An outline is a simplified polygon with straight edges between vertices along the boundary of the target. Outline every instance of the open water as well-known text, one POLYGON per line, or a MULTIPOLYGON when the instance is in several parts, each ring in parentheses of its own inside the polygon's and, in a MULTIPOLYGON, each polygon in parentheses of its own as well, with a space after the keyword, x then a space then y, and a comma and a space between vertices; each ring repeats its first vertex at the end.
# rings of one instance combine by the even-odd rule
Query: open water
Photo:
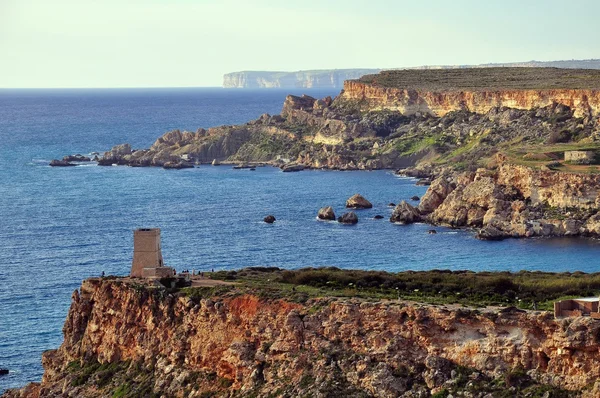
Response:
MULTIPOLYGON (((0 367, 10 368, 11 374, 0 378, 0 391, 42 379, 41 352, 59 346, 62 340, 61 330, 70 302, 71 294, 85 277, 107 274, 127 275, 132 255, 132 230, 139 227, 161 227, 164 262, 178 269, 216 270, 261 265, 285 267, 328 266, 395 271, 439 268, 482 270, 598 271, 599 242, 583 239, 477 241, 470 232, 438 228, 437 235, 427 235, 428 225, 401 226, 371 218, 378 213, 388 218, 392 210, 386 204, 422 195, 426 189, 386 171, 366 172, 307 171, 287 174, 273 168, 259 168, 255 171, 206 166, 181 171, 153 168, 101 167, 91 165, 68 168, 50 168, 47 162, 62 155, 106 150, 118 143, 129 142, 135 147, 148 147, 157 137, 174 128, 187 129, 245 122, 264 113, 278 114, 287 91, 271 90, 228 90, 205 89, 84 90, 0 90, 0 367), (321 206, 331 205, 340 213, 347 198, 358 191, 374 203, 374 209, 358 211, 360 221, 355 227, 316 221, 316 212, 321 206), (264 224, 261 219, 271 213, 278 219, 274 225, 264 224)), ((326 90, 309 90, 308 94, 319 97, 337 94, 326 90)))

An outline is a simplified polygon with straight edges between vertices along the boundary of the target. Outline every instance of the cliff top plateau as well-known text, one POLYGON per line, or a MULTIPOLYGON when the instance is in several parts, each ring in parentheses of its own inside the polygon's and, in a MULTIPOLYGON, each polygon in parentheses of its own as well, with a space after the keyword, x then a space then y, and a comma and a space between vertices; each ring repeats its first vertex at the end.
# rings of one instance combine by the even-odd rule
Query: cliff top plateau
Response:
POLYGON ((378 74, 362 76, 358 81, 376 86, 438 92, 451 91, 483 91, 506 90, 544 90, 567 89, 585 89, 596 90, 600 89, 600 70, 584 69, 536 68, 523 67, 507 68, 496 67, 494 68, 447 69, 407 70, 397 70, 383 71, 378 74))

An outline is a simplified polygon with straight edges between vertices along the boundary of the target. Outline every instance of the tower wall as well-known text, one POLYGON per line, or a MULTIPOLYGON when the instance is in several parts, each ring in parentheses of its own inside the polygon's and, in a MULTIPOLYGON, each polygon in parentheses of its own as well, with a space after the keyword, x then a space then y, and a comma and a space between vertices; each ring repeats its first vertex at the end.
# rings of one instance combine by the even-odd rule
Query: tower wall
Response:
POLYGON ((134 252, 130 276, 135 277, 143 277, 143 268, 156 268, 164 266, 161 250, 160 239, 160 228, 153 228, 151 229, 138 229, 134 231, 134 252))

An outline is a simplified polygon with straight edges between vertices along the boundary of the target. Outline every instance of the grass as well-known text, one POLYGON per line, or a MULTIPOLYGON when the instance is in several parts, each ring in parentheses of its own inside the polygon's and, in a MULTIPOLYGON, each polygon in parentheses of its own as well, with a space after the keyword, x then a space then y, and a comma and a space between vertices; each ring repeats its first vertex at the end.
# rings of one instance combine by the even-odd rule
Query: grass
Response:
MULTIPOLYGON (((493 305, 514 306, 524 309, 552 310, 554 300, 575 296, 596 296, 600 290, 600 273, 587 274, 582 272, 566 273, 550 273, 533 271, 522 271, 517 273, 503 272, 484 272, 437 270, 425 271, 409 271, 397 273, 378 271, 344 270, 333 267, 326 268, 307 268, 296 270, 283 270, 275 268, 249 268, 236 271, 222 271, 209 275, 216 279, 236 280, 239 284, 234 289, 223 291, 221 295, 227 295, 247 293, 256 295, 264 299, 283 299, 296 302, 306 302, 309 298, 326 297, 349 297, 374 300, 402 299, 434 304, 459 304, 476 307, 493 305)), ((211 293, 207 289, 203 294, 211 293)))
POLYGON ((358 81, 385 87, 390 87, 436 91, 455 91, 462 90, 481 91, 519 89, 600 89, 600 70, 543 68, 524 68, 514 67, 508 68, 495 67, 491 68, 436 69, 426 70, 398 70, 384 71, 374 75, 368 75, 361 77, 358 81))

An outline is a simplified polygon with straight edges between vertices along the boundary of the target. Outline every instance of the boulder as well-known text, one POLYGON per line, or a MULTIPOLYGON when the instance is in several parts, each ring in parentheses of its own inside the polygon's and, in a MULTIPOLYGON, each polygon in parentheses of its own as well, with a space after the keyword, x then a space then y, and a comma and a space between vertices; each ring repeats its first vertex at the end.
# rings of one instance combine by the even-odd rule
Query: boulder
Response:
POLYGON ((388 207, 394 207, 397 205, 395 203, 391 202, 388 204, 388 207))
POLYGON ((357 215, 353 212, 349 212, 347 213, 342 214, 342 216, 338 217, 337 221, 340 223, 345 224, 355 224, 359 221, 357 215))
POLYGON ((418 201, 420 200, 419 196, 414 195, 414 197, 413 195, 410 199, 414 201, 418 201))
POLYGON ((321 220, 335 220, 336 218, 334 210, 331 206, 327 206, 320 209, 318 212, 317 218, 321 220))
POLYGON ((365 209, 372 208, 372 204, 369 201, 359 194, 355 194, 346 201, 346 208, 359 209, 365 209))
POLYGON ((481 240, 502 240, 508 237, 506 233, 495 227, 491 225, 488 225, 478 231, 476 237, 481 240))
POLYGON ((268 215, 262 220, 266 223, 271 224, 275 222, 276 220, 276 218, 272 215, 268 215))
POLYGON ((439 207, 448 195, 452 192, 454 188, 452 184, 448 182, 445 178, 441 177, 435 180, 428 189, 421 201, 418 207, 419 211, 423 214, 427 214, 432 212, 439 207))
POLYGON ((195 167, 191 164, 186 162, 165 162, 162 167, 165 169, 178 169, 191 168, 195 167))
POLYGON ((88 162, 92 160, 88 157, 84 156, 80 154, 75 154, 77 155, 68 155, 63 157, 63 160, 67 162, 74 162, 72 161, 79 162, 88 162))
POLYGON ((420 186, 427 186, 431 185, 432 181, 428 178, 420 178, 415 184, 415 185, 420 186))
POLYGON ((405 201, 403 201, 396 206, 390 218, 390 222, 396 222, 404 224, 410 224, 421 220, 421 216, 419 212, 416 208, 409 204, 405 201))
POLYGON ((428 229, 428 234, 437 234, 437 231, 434 229, 430 229, 429 231, 428 229))
POLYGON ((284 172, 296 172, 304 170, 305 166, 300 164, 290 164, 282 167, 281 170, 284 172))
POLYGON ((76 165, 69 162, 70 161, 54 159, 49 164, 50 166, 55 167, 63 167, 76 166, 76 165))
POLYGON ((383 219, 384 217, 381 215, 376 215, 372 218, 379 220, 379 219, 383 219))

